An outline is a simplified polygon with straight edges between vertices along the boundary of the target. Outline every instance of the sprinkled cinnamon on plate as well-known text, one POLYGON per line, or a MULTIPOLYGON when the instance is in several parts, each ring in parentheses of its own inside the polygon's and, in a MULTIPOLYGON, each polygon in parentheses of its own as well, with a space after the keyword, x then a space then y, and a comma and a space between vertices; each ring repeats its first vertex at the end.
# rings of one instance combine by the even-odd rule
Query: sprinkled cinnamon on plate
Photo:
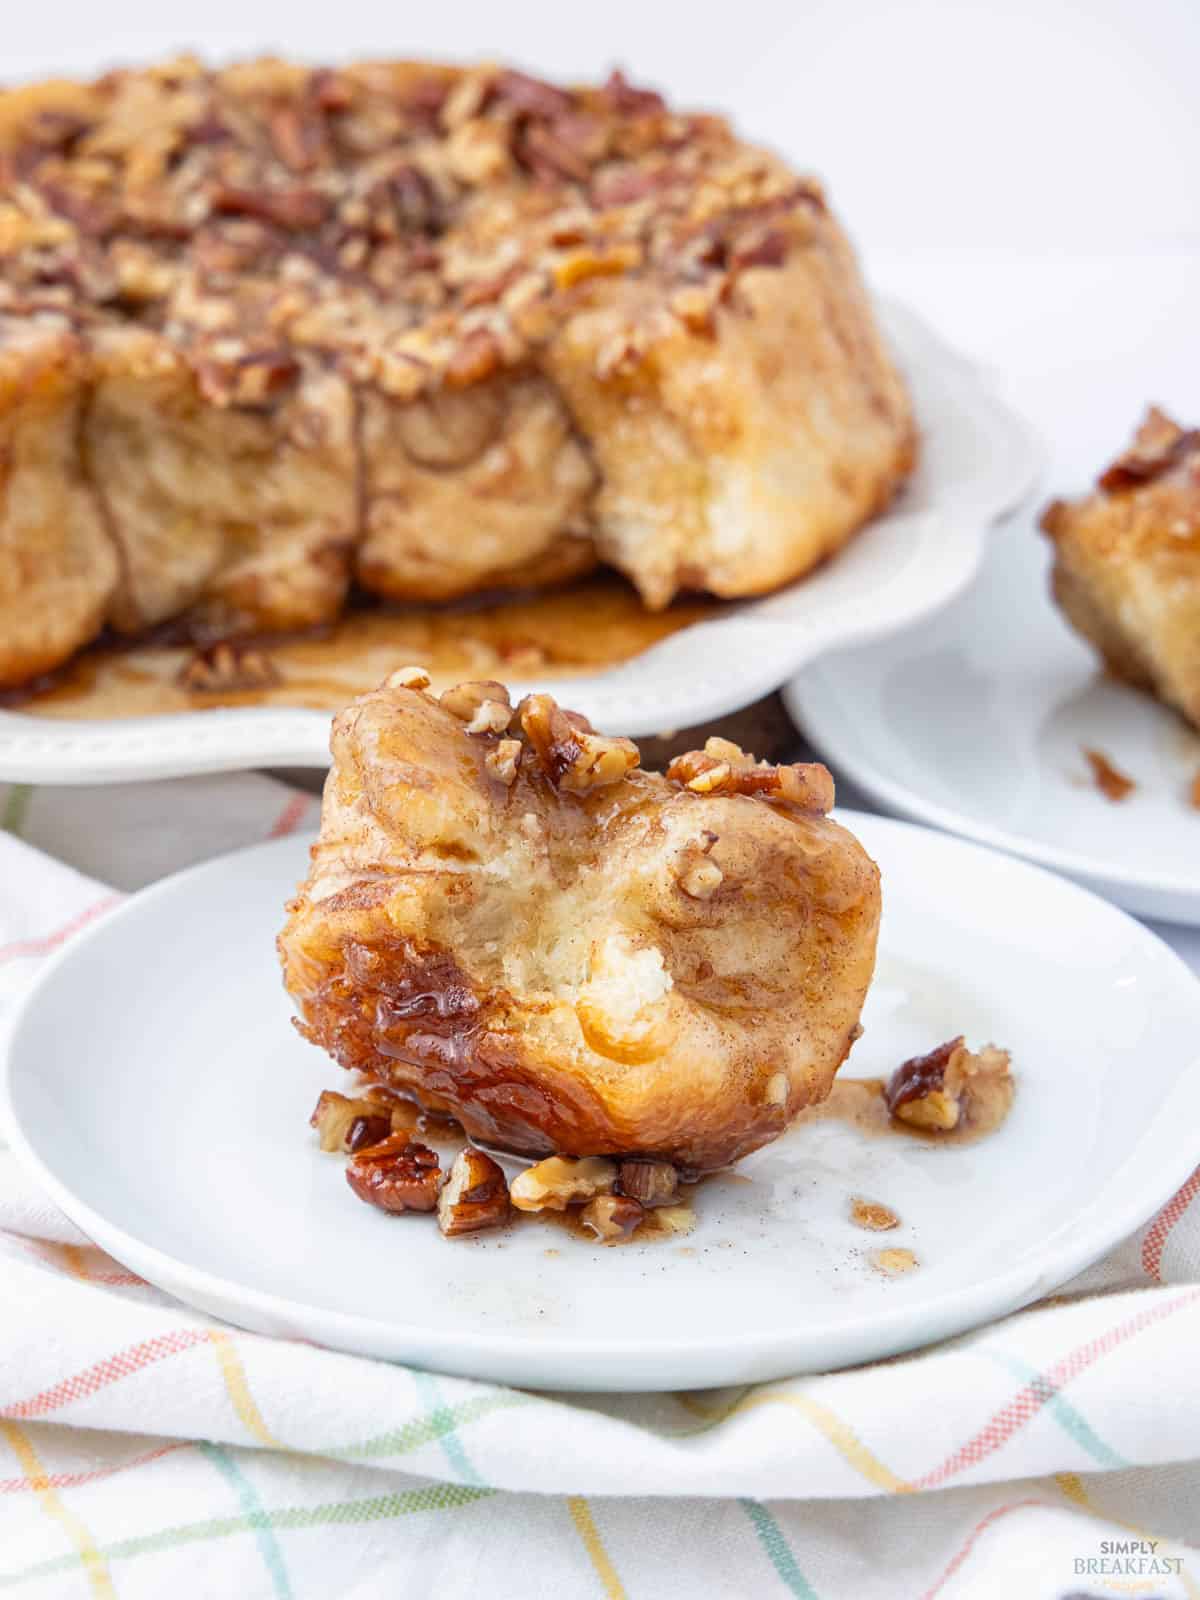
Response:
POLYGON ((1134 780, 1117 768, 1101 750, 1085 748, 1083 752, 1089 764, 1095 785, 1110 801, 1117 802, 1124 800, 1137 786, 1134 780))
POLYGON ((1198 771, 1191 782, 1190 791, 1190 802, 1193 807, 1200 810, 1200 771, 1198 771))

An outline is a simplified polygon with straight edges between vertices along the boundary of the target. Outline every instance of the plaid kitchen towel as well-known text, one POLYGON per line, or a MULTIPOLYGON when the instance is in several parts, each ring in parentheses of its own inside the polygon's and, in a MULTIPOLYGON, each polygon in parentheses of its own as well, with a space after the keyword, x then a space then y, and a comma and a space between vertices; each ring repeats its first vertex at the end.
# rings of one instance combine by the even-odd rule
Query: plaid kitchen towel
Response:
MULTIPOLYGON (((552 1397, 460 1380, 242 1332, 181 1307, 90 1244, 0 1150, 0 1592, 21 1597, 311 1599, 426 1596, 551 1600, 729 1596, 880 1597, 1200 1596, 1200 1169, 1144 1229, 1044 1304, 922 1353, 855 1370, 727 1392, 625 1397, 552 1397)), ((116 788, 0 791, 0 1024, 50 953, 147 880, 219 851, 315 824, 318 801, 256 774, 116 788)), ((1200 971, 1200 935, 1174 930, 1169 938, 1200 971)))

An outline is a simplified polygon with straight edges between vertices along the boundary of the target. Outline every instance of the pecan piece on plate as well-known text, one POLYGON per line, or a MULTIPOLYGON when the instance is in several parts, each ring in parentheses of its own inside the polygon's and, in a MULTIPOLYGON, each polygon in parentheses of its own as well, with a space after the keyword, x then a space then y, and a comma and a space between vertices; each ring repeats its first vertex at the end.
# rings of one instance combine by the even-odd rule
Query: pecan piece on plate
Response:
POLYGON ((310 1125, 317 1130, 321 1151, 355 1153, 368 1145, 377 1144, 392 1132, 391 1106, 368 1095, 357 1098, 342 1095, 336 1091, 326 1090, 321 1093, 310 1119, 310 1125))
POLYGON ((669 1162, 643 1158, 631 1158, 620 1161, 617 1183, 617 1188, 622 1195, 638 1201, 642 1206, 653 1207, 670 1204, 675 1200, 678 1188, 678 1174, 676 1168, 669 1162))
POLYGON ((433 1211, 436 1205, 442 1177, 438 1157, 430 1148, 414 1141, 405 1133, 394 1133, 375 1145, 362 1149, 355 1154, 346 1170, 347 1182, 361 1200, 387 1212, 396 1214, 408 1211, 433 1211))
POLYGON ((989 1044, 978 1052, 969 1051, 961 1035, 943 1043, 925 1055, 908 1059, 898 1067, 886 1086, 885 1099, 891 1116, 921 1130, 947 1134, 969 1121, 977 1131, 1000 1124, 1011 1105, 1013 1090, 1009 1053, 989 1044))
POLYGON ((586 1204, 580 1219, 605 1245, 623 1242, 633 1234, 646 1218, 646 1211, 639 1202, 623 1195, 603 1195, 586 1204))
POLYGON ((469 1145, 456 1156, 437 1202, 438 1223, 443 1234, 450 1237, 503 1225, 512 1214, 506 1177, 498 1162, 475 1147, 469 1145))

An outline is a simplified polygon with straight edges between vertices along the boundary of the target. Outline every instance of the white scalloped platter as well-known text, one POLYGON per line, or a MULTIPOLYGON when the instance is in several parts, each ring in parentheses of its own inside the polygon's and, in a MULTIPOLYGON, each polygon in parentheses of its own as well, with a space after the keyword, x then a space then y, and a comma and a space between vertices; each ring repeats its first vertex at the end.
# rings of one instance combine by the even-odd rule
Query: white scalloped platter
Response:
MULTIPOLYGON (((1027 425, 991 394, 974 368, 946 347, 915 314, 893 304, 881 307, 883 326, 911 386, 922 437, 922 459, 912 482, 890 510, 815 574, 770 597, 682 630, 619 666, 594 675, 531 680, 520 687, 554 692, 608 733, 645 736, 711 721, 768 694, 804 665, 831 649, 882 636, 943 606, 969 581, 981 562, 989 526, 1029 491, 1040 464, 1040 452, 1027 425)), ((263 766, 327 766, 329 711, 265 707, 200 710, 171 715, 95 721, 54 719, 31 712, 0 712, 0 780, 68 784, 133 781, 263 766)))

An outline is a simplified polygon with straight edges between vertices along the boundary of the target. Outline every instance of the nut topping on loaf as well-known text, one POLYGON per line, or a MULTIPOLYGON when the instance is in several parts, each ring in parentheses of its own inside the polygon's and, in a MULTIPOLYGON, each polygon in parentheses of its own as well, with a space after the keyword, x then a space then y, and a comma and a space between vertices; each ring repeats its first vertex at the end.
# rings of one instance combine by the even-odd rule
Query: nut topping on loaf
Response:
POLYGON ((56 82, 0 93, 0 557, 0 684, 18 682, 63 660, 105 625, 132 634, 179 616, 203 639, 311 625, 335 616, 352 581, 398 600, 442 600, 498 586, 559 583, 604 558, 628 574, 652 607, 686 586, 730 596, 762 592, 805 572, 886 502, 913 464, 908 400, 876 332, 851 253, 816 184, 735 138, 716 116, 676 113, 616 73, 602 87, 565 90, 510 70, 380 62, 322 71, 267 60, 214 71, 184 58, 157 68, 112 72, 90 84, 56 82))

